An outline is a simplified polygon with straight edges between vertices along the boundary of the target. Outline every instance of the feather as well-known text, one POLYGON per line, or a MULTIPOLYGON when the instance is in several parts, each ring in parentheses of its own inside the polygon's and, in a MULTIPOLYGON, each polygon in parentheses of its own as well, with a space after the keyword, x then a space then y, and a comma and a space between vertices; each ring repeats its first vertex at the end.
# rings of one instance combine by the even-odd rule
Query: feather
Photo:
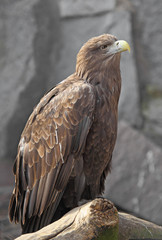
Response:
POLYGON ((39 183, 37 194, 36 203, 34 214, 35 216, 35 214, 39 214, 40 217, 41 213, 40 208, 42 197, 43 197, 45 182, 46 182, 47 174, 46 175, 40 178, 39 183))
POLYGON ((22 222, 24 225, 25 221, 25 217, 27 210, 29 198, 30 192, 30 191, 27 187, 27 190, 25 194, 24 204, 23 205, 22 218, 22 222))
POLYGON ((57 168, 53 169, 52 168, 51 173, 50 171, 47 175, 46 182, 45 181, 43 196, 41 200, 40 209, 40 214, 42 211, 43 210, 48 207, 49 203, 47 202, 49 195, 49 194, 51 191, 53 187, 52 185, 55 184, 56 173, 54 172, 57 172, 57 168))
POLYGON ((30 219, 32 215, 33 215, 36 202, 38 190, 39 182, 37 179, 35 186, 34 184, 34 187, 31 192, 29 201, 28 214, 28 215, 30 219))
POLYGON ((37 150, 40 157, 41 158, 45 157, 44 156, 45 150, 43 145, 40 141, 39 146, 37 150))
POLYGON ((46 141, 47 145, 50 149, 54 149, 53 148, 56 142, 55 140, 55 136, 54 133, 51 133, 46 141))
POLYGON ((55 186, 55 188, 59 191, 63 189, 64 189, 64 188, 66 185, 73 168, 74 160, 73 155, 71 155, 68 157, 68 161, 67 159, 66 163, 63 164, 58 175, 57 180, 55 186))
POLYGON ((15 193, 13 193, 10 200, 9 205, 9 218, 11 222, 13 221, 14 217, 16 202, 16 197, 15 193))

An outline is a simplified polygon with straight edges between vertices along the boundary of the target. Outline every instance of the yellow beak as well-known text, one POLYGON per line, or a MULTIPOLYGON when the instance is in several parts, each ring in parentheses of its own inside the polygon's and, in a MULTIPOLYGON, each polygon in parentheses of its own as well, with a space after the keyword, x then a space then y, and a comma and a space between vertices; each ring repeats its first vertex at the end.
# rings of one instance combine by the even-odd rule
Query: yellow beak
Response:
POLYGON ((110 47, 109 52, 113 54, 121 52, 126 51, 128 50, 130 53, 130 47, 128 43, 126 41, 122 40, 117 40, 119 41, 115 41, 113 45, 110 47))

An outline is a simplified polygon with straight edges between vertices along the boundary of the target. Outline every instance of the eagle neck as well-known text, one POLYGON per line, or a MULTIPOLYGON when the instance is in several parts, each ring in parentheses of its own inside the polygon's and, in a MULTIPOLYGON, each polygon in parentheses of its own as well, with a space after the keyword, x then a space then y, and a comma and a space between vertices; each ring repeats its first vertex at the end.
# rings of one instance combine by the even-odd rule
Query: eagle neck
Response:
POLYGON ((121 90, 121 78, 120 69, 114 69, 114 72, 111 68, 111 72, 109 71, 108 71, 104 73, 100 73, 97 75, 99 76, 94 79, 90 81, 90 84, 95 86, 100 95, 104 95, 108 102, 112 101, 116 101, 112 103, 116 105, 116 107, 117 107, 121 90))

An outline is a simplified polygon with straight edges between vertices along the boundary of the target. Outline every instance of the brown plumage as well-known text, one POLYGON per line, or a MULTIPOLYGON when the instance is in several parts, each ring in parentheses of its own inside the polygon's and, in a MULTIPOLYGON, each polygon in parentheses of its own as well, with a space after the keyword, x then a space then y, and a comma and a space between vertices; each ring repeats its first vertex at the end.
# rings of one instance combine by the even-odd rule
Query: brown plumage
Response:
POLYGON ((35 231, 52 222, 60 217, 70 209, 78 205, 79 200, 83 199, 92 199, 103 192, 105 178, 110 168, 111 159, 117 135, 117 127, 118 103, 121 85, 120 67, 120 52, 128 50, 130 46, 124 41, 119 41, 112 35, 105 34, 91 39, 80 49, 77 57, 76 72, 60 83, 46 94, 40 101, 29 118, 22 134, 18 147, 18 151, 13 170, 15 177, 15 187, 10 201, 9 210, 9 218, 16 223, 21 222, 22 229, 23 233, 35 231))

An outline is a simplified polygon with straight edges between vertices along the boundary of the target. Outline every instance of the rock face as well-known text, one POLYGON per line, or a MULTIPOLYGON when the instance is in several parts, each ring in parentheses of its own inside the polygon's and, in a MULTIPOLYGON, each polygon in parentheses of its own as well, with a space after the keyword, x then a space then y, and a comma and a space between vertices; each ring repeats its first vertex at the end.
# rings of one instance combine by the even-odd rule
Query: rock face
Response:
POLYGON ((162 166, 161 162, 162 156, 162 150, 147 139, 143 135, 137 131, 132 129, 128 124, 124 122, 120 122, 119 125, 118 137, 117 142, 113 156, 112 167, 112 173, 108 175, 106 182, 106 186, 105 197, 112 200, 116 204, 122 208, 134 213, 135 213, 145 219, 150 219, 154 222, 160 225, 162 224, 162 218, 161 214, 162 210, 162 190, 161 186, 162 178, 162 166))
MULTIPOLYGON (((58 10, 55 1, 37 1, 39 0, 29 1, 24 0, 22 1, 1 1, 0 4, 1 17, 0 30, 1 28, 0 45, 0 102, 1 106, 0 119, 0 135, 1 133, 0 146, 1 150, 0 157, 14 158, 16 153, 16 149, 19 137, 26 121, 34 106, 45 92, 48 88, 48 82, 50 77, 51 59, 51 52, 55 51, 55 57, 53 57, 53 64, 57 55, 56 45, 60 45, 57 40, 59 34, 58 21, 58 10)), ((56 83, 55 78, 52 82, 56 83)))
MULTIPOLYGON (((108 182, 114 202, 122 207, 138 213, 152 221, 162 223, 162 218, 156 212, 161 201, 161 192, 154 187, 160 185, 157 179, 160 175, 161 168, 159 164, 160 150, 156 145, 162 145, 162 83, 161 79, 162 73, 162 52, 161 43, 162 33, 161 29, 162 23, 162 0, 131 0, 103 1, 91 0, 86 1, 76 0, 45 0, 20 0, 12 1, 0 0, 0 7, 0 120, 0 154, 1 166, 6 159, 13 161, 16 155, 18 141, 27 119, 33 108, 46 91, 75 71, 75 65, 76 55, 83 43, 92 37, 104 33, 114 34, 120 39, 127 40, 131 46, 131 54, 125 53, 121 57, 122 90, 119 105, 119 119, 127 121, 129 125, 120 125, 118 142, 114 156, 114 167, 112 173, 117 170, 116 178, 108 182), (129 190, 131 194, 121 195, 117 194, 114 189, 119 188, 120 184, 124 187, 123 192, 129 190), (148 161, 152 161, 158 165, 158 169, 154 169, 156 174, 150 171, 148 161), (154 203, 149 203, 150 209, 145 203, 151 198, 154 203), (131 142, 128 137, 125 132, 132 134, 131 142), (140 135, 133 129, 134 127, 139 131, 140 135), (122 167, 130 165, 129 169, 122 167), (137 147, 133 153, 133 146, 137 147), (124 173, 124 179, 120 180, 124 173), (130 168, 133 163, 134 169, 130 168), (141 141, 138 143, 138 136, 141 141), (154 160, 146 160, 149 158, 154 160)), ((8 181, 2 185, 8 187, 8 181)))
POLYGON ((32 54, 32 44, 33 40, 36 30, 33 17, 32 18, 31 9, 37 1, 30 1, 30 4, 23 4, 17 1, 15 3, 11 1, 1 1, 0 6, 0 12, 1 10, 0 19, 0 29, 1 33, 0 40, 0 80, 0 102, 1 108, 0 117, 1 121, 0 130, 1 138, 0 143, 1 153, 1 157, 9 150, 6 149, 7 133, 6 135, 7 127, 7 122, 12 118, 15 113, 19 99, 20 94, 27 86, 34 75, 35 71, 35 63, 32 54))
POLYGON ((133 18, 133 28, 134 42, 136 55, 136 60, 138 72, 139 91, 141 98, 141 110, 144 117, 144 125, 143 129, 146 135, 148 136, 157 143, 162 146, 162 140, 161 142, 162 134, 162 121, 161 117, 162 109, 162 80, 161 82, 162 70, 161 66, 162 64, 162 50, 161 45, 162 33, 161 29, 162 21, 162 1, 157 0, 153 1, 149 0, 131 0, 134 8, 133 18))
POLYGON ((140 113, 140 101, 138 89, 137 71, 135 62, 134 53, 133 37, 131 33, 132 29, 131 20, 131 14, 130 12, 125 10, 126 9, 117 9, 114 13, 112 17, 113 26, 110 29, 111 33, 117 36, 120 36, 120 39, 127 39, 127 41, 131 43, 131 51, 130 55, 128 54, 122 55, 121 60, 122 87, 120 99, 119 104, 119 118, 127 121, 133 126, 139 127, 140 129, 142 122, 142 117, 140 113))
POLYGON ((109 11, 113 10, 115 6, 115 1, 111 0, 107 1, 108 0, 101 0, 100 2, 92 0, 88 0, 83 2, 82 0, 68 0, 70 1, 63 0, 58 1, 60 8, 60 13, 61 17, 73 17, 88 16, 96 14, 102 14, 109 11))

